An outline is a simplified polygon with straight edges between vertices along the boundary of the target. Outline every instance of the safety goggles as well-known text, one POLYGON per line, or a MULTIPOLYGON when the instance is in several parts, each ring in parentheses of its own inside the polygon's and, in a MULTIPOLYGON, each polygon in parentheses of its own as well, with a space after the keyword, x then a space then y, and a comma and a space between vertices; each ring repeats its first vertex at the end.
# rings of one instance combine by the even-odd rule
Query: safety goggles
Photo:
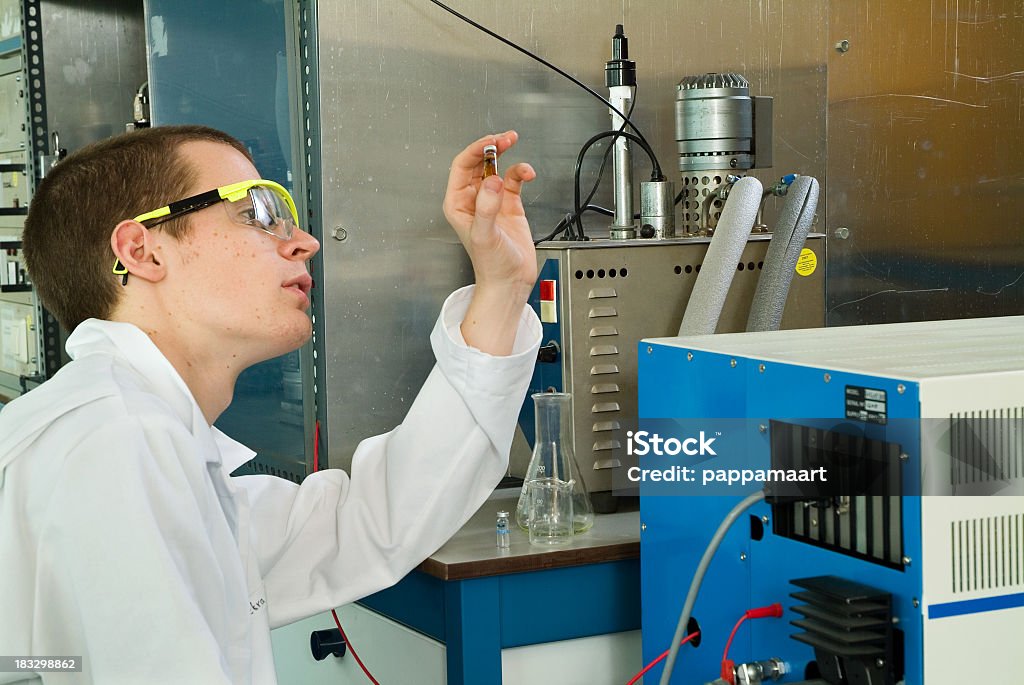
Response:
POLYGON ((289 192, 282 186, 272 181, 259 179, 244 181, 220 187, 179 201, 135 217, 134 220, 152 227, 181 216, 223 202, 229 218, 236 223, 258 229, 282 240, 290 239, 298 223, 296 206, 289 192))

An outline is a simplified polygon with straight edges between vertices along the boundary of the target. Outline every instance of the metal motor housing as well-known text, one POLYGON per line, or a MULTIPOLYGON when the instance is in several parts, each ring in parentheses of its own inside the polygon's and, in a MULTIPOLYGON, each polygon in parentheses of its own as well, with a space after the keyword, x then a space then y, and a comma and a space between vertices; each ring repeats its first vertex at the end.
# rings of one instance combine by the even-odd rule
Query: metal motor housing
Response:
POLYGON ((707 212, 706 225, 701 224, 701 203, 725 183, 729 174, 740 174, 749 169, 770 167, 772 163, 772 97, 749 96, 749 83, 742 75, 731 73, 708 73, 684 78, 678 83, 675 107, 676 121, 676 135, 683 186, 682 215, 685 231, 691 233, 715 227, 723 205, 722 199, 714 199, 707 212))

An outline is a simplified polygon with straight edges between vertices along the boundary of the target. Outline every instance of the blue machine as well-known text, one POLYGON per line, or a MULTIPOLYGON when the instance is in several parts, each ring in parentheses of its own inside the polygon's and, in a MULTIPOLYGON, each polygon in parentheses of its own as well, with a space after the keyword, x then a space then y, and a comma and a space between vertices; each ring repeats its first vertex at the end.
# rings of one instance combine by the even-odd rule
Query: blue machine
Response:
MULTIPOLYGON (((843 469, 874 464, 871 495, 857 495, 862 483, 845 484, 842 492, 756 503, 732 526, 710 566, 694 608, 692 625, 701 631, 700 645, 681 648, 671 682, 686 685, 712 682, 720 677, 723 648, 735 622, 749 609, 781 602, 784 616, 747 621, 738 631, 728 656, 737 664, 779 659, 790 669, 778 682, 945 684, 1012 681, 1024 618, 1024 338, 1024 317, 644 340, 639 345, 638 375, 640 430, 704 433, 715 438, 715 456, 639 456, 639 468, 667 471, 668 466, 687 465, 697 476, 694 483, 640 482, 643 652, 647 664, 669 647, 691 577, 718 523, 743 496, 765 484, 702 483, 702 471, 747 468, 752 471, 827 463, 835 480, 843 469)), ((645 676, 645 682, 658 682, 661 663, 645 676)))

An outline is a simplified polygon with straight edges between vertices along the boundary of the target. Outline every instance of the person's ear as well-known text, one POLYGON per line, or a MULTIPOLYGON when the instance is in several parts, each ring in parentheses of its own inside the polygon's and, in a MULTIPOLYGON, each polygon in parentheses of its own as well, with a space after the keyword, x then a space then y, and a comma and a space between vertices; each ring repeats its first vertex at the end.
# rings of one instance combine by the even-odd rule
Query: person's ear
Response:
POLYGON ((116 259, 113 272, 124 275, 126 280, 128 274, 150 282, 162 281, 166 274, 166 268, 157 248, 158 241, 155 235, 141 223, 133 220, 125 220, 116 225, 111 235, 111 247, 116 259))

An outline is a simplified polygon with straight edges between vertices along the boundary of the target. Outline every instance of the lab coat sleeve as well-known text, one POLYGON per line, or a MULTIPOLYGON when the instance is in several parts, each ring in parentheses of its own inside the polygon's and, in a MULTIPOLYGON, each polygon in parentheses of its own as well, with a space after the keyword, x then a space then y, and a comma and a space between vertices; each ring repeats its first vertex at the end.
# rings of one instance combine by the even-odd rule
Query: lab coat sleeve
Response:
POLYGON ((182 460, 182 455, 197 455, 198 447, 182 426, 160 418, 127 417, 104 423, 71 450, 61 470, 40 536, 35 609, 32 630, 33 654, 83 656, 83 674, 74 682, 111 684, 164 683, 230 683, 225 656, 229 626, 215 624, 225 613, 225 589, 202 521, 216 512, 192 493, 205 491, 206 468, 199 459, 182 460))
POLYGON ((276 627, 355 600, 394 584, 447 541, 483 503, 504 474, 516 422, 534 366, 542 328, 533 310, 524 307, 512 355, 494 357, 466 346, 458 331, 472 291, 466 287, 448 298, 430 339, 437 361, 401 425, 389 433, 362 441, 354 454, 350 477, 341 470, 327 470, 308 476, 299 487, 286 480, 260 476, 238 477, 249 493, 252 541, 263 572, 271 627, 276 627))

